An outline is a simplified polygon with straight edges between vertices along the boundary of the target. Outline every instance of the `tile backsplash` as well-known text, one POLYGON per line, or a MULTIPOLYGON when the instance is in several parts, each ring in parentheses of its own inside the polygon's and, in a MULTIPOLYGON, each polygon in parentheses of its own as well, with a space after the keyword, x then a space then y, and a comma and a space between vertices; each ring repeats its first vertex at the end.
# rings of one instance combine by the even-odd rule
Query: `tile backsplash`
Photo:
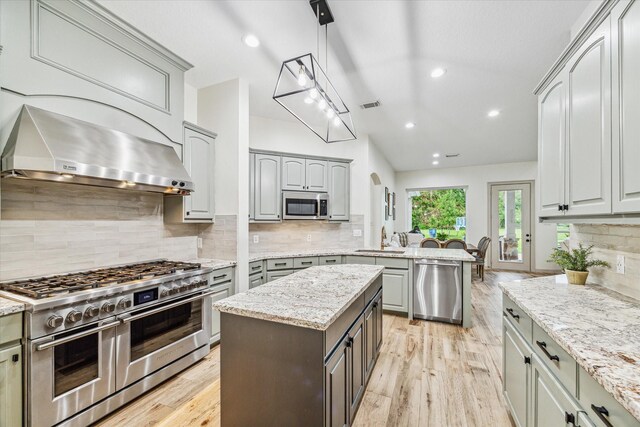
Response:
POLYGON ((593 282, 607 287, 634 298, 640 299, 640 226, 614 225, 592 225, 576 224, 571 226, 571 247, 575 246, 579 243, 586 245, 593 245, 594 256, 610 263, 611 268, 596 268, 592 269, 589 280, 593 282), (616 263, 618 254, 625 257, 625 274, 616 273, 616 263))
POLYGON ((304 250, 309 250, 321 248, 332 248, 341 249, 358 248, 364 246, 364 215, 351 215, 351 222, 337 223, 332 223, 321 221, 292 220, 269 224, 249 223, 249 250, 250 254, 269 252, 304 250), (360 229, 360 237, 354 237, 352 231, 360 229), (254 244, 254 238, 257 234, 259 242, 254 244))
POLYGON ((44 182, 5 179, 1 181, 0 198, 0 280, 60 273, 160 258, 183 260, 198 258, 197 237, 203 237, 203 249, 200 257, 235 259, 235 246, 227 242, 233 237, 235 242, 235 216, 221 216, 217 224, 163 224, 163 195, 152 193, 44 182), (222 244, 212 241, 221 231, 224 237, 222 244), (227 229, 234 226, 233 232, 227 229))

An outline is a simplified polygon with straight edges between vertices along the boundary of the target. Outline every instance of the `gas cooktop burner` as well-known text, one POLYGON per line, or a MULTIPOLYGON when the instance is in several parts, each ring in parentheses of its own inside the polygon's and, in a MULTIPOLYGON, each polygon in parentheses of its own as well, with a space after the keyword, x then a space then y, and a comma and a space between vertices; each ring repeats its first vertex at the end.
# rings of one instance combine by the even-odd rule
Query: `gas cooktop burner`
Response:
POLYGON ((95 288, 103 287, 172 274, 177 272, 200 269, 202 265, 195 263, 177 262, 161 260, 157 261, 107 268, 83 272, 32 279, 27 279, 4 283, 0 283, 0 290, 6 291, 36 299, 44 298, 95 288))

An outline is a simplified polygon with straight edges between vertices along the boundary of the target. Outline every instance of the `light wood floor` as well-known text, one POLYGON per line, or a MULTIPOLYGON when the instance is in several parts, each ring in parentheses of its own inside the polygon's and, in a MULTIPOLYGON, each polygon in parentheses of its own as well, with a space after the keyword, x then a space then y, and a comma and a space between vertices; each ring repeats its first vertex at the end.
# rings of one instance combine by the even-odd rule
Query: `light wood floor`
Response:
MULTIPOLYGON (((467 330, 456 326, 433 322, 415 321, 392 315, 384 315, 384 344, 361 404, 354 425, 360 427, 385 426, 483 426, 513 426, 505 406, 501 391, 501 294, 497 286, 498 282, 530 277, 530 274, 492 271, 486 271, 484 283, 475 278, 472 287, 473 327, 467 330)), ((188 426, 220 426, 220 412, 219 347, 215 347, 205 359, 101 421, 98 425, 103 427, 120 426, 134 427, 156 425, 171 427, 188 426)))

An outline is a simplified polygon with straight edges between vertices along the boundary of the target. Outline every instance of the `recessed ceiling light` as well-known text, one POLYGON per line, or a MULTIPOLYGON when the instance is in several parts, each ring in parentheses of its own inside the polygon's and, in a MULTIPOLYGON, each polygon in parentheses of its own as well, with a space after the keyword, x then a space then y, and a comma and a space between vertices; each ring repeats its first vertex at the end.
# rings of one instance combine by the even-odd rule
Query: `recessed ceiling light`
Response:
POLYGON ((405 124, 405 127, 408 129, 414 128, 415 127, 415 123, 411 122, 409 122, 405 124))
POLYGON ((431 75, 432 78, 438 78, 442 76, 446 73, 446 69, 440 68, 434 68, 436 69, 432 70, 431 75))
POLYGON ((435 158, 439 158, 440 156, 440 154, 438 153, 434 153, 433 156, 435 158))
POLYGON ((492 110, 488 112, 488 117, 498 117, 496 116, 500 115, 500 111, 498 110, 492 110))
POLYGON ((439 161, 435 160, 431 163, 434 165, 438 165, 439 163, 439 161))
POLYGON ((242 39, 242 40, 247 46, 252 47, 257 47, 261 44, 259 40, 255 35, 251 34, 246 34, 242 39))

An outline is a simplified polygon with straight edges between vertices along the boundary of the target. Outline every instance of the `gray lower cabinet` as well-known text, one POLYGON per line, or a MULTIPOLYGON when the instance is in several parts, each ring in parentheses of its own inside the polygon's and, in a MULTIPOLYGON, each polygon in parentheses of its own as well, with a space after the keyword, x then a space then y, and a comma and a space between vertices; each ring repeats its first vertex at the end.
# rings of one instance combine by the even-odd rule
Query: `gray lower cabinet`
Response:
POLYGON ((531 392, 530 421, 528 425, 538 427, 561 426, 575 426, 578 409, 558 379, 552 375, 540 358, 534 354, 531 359, 531 375, 532 381, 531 392))
POLYGON ((365 372, 365 356, 366 352, 365 345, 366 344, 364 314, 358 318, 358 319, 349 332, 347 336, 347 340, 349 369, 349 385, 350 421, 352 422, 359 404, 362 398, 366 381, 365 372))
POLYGON ((277 279, 288 276, 289 275, 294 273, 294 270, 280 270, 276 271, 267 271, 267 278, 266 282, 270 282, 277 279))
POLYGON ((322 256, 318 258, 318 264, 321 265, 337 265, 342 264, 342 258, 341 254, 336 256, 322 256))
POLYGON ((527 424, 528 393, 530 380, 531 354, 527 344, 522 339, 510 321, 503 321, 503 393, 516 427, 525 427, 527 424))
POLYGON ((261 285, 264 283, 264 277, 262 272, 258 272, 260 273, 253 274, 249 276, 249 289, 252 289, 261 285))
POLYGON ((408 312, 409 272, 408 270, 394 269, 385 268, 383 275, 383 285, 384 291, 383 306, 385 310, 397 311, 400 312, 408 312))
POLYGON ((22 346, 20 344, 4 349, 0 349, 0 426, 7 427, 15 427, 22 426, 22 346))
MULTIPOLYGON (((212 287, 215 292, 214 292, 211 298, 213 303, 219 301, 228 297, 232 295, 233 290, 233 286, 232 282, 229 282, 212 287)), ((210 343, 212 344, 216 343, 220 341, 220 330, 221 332, 220 314, 215 308, 212 312, 212 321, 211 336, 210 343)))
POLYGON ((371 374, 382 343, 383 334, 382 325, 383 320, 382 295, 380 292, 372 301, 365 311, 364 315, 365 347, 365 364, 365 379, 368 380, 371 374))
POLYGON ((349 425, 349 398, 348 394, 349 375, 348 370, 349 360, 349 350, 347 346, 347 342, 343 340, 327 362, 325 366, 325 427, 343 427, 349 425))

